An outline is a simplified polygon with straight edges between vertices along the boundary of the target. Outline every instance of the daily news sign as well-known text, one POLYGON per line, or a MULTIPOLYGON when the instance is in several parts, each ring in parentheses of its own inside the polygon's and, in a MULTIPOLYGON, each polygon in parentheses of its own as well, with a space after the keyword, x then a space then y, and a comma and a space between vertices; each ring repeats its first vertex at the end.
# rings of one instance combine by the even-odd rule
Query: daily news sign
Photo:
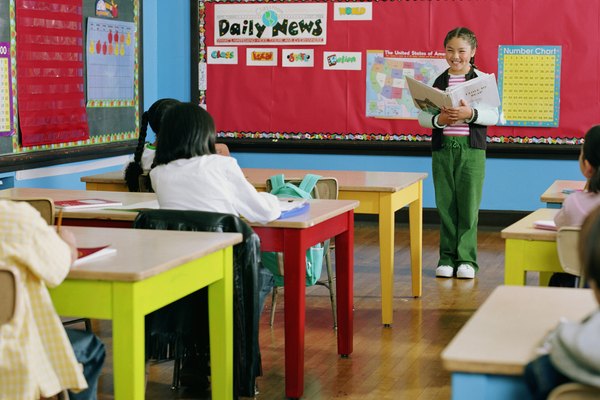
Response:
POLYGON ((327 3, 315 3, 311 4, 215 4, 215 45, 278 45, 322 45, 326 43, 327 3))

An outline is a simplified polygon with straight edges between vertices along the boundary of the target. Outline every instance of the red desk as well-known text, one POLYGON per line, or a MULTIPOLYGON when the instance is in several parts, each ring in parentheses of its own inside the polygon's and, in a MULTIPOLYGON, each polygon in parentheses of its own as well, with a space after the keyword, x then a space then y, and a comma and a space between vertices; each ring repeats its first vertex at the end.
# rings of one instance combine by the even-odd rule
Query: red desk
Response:
POLYGON ((309 247, 330 238, 335 237, 337 317, 338 321, 337 344, 338 355, 347 356, 353 352, 353 264, 354 210, 358 205, 358 201, 344 200, 311 201, 311 207, 308 213, 282 220, 277 220, 266 225, 250 224, 261 239, 261 250, 283 252, 285 269, 285 288, 284 292, 285 306, 284 316, 285 320, 285 364, 286 396, 292 398, 302 397, 304 386, 304 345, 305 323, 305 254, 309 247))

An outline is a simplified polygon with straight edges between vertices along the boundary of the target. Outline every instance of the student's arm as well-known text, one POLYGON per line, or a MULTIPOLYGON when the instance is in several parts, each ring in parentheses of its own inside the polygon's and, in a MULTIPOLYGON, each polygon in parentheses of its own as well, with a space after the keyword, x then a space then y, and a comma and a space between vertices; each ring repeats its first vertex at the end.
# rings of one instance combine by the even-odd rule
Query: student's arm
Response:
POLYGON ((0 216, 3 220, 0 236, 2 243, 2 254, 8 259, 26 266, 31 272, 43 281, 49 287, 54 287, 61 283, 68 273, 71 265, 71 248, 56 232, 54 227, 48 226, 43 218, 29 204, 22 202, 8 202, 8 213, 6 207, 0 212, 0 216))
POLYGON ((236 211, 250 222, 267 223, 276 219, 280 216, 280 209, 277 197, 271 194, 262 192, 260 193, 248 182, 243 173, 236 160, 231 157, 232 163, 227 171, 228 175, 228 180, 231 182, 234 192, 235 199, 233 203, 236 211))

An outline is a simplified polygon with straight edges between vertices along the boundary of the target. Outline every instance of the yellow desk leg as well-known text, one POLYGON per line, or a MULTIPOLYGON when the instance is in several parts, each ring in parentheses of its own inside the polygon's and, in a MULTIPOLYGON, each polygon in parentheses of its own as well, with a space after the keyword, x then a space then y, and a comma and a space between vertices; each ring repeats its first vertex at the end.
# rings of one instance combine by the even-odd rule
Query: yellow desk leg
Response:
POLYGON ((382 323, 389 326, 393 321, 393 308, 394 260, 394 235, 395 217, 392 205, 392 199, 391 194, 381 193, 380 197, 379 224, 380 258, 380 271, 382 302, 382 323))
POLYGON ((412 286, 412 291, 413 297, 420 297, 422 294, 422 235, 423 231, 422 214, 422 181, 418 181, 418 198, 409 204, 409 226, 410 242, 411 264, 412 286))
POLYGON ((223 261, 222 266, 224 270, 223 278, 209 285, 209 322, 212 398, 228 400, 233 398, 233 263, 232 248, 230 247, 223 251, 223 261))
POLYGON ((525 286, 525 264, 526 244, 524 240, 510 239, 506 239, 505 248, 505 285, 518 285, 525 286))
POLYGON ((131 400, 144 399, 145 395, 144 379, 145 375, 145 355, 144 314, 138 297, 135 283, 115 282, 113 288, 113 302, 114 306, 113 325, 113 356, 114 390, 116 400, 131 400))

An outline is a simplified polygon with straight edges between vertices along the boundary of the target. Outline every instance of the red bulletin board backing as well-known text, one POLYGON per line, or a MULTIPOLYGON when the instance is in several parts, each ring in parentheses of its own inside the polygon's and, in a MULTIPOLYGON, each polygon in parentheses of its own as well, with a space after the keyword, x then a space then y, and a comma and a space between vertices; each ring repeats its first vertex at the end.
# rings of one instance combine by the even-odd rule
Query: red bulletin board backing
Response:
MULTIPOLYGON (((281 49, 292 46, 280 46, 278 67, 249 67, 245 61, 246 46, 238 46, 239 65, 207 65, 207 90, 200 92, 200 102, 205 101, 208 110, 214 118, 220 137, 243 139, 378 141, 428 141, 431 130, 421 128, 415 120, 379 119, 365 116, 366 50, 390 50, 443 51, 443 39, 448 31, 458 26, 466 26, 475 32, 479 43, 475 61, 480 70, 498 75, 498 45, 533 45, 562 46, 559 126, 555 128, 493 126, 488 129, 488 141, 500 143, 578 144, 588 128, 600 122, 600 20, 600 0, 590 0, 579 6, 563 0, 516 0, 508 1, 488 0, 398 1, 377 1, 372 4, 373 17, 372 21, 333 21, 333 2, 328 2, 327 44, 323 46, 300 46, 314 49, 315 62, 313 68, 285 68, 281 66, 281 49), (323 69, 323 51, 361 51, 363 67, 361 71, 328 71, 323 69)), ((201 62, 206 60, 203 53, 205 47, 214 45, 214 1, 199 3, 200 38, 199 43, 201 62)), ((257 6, 285 2, 260 2, 257 6)))

